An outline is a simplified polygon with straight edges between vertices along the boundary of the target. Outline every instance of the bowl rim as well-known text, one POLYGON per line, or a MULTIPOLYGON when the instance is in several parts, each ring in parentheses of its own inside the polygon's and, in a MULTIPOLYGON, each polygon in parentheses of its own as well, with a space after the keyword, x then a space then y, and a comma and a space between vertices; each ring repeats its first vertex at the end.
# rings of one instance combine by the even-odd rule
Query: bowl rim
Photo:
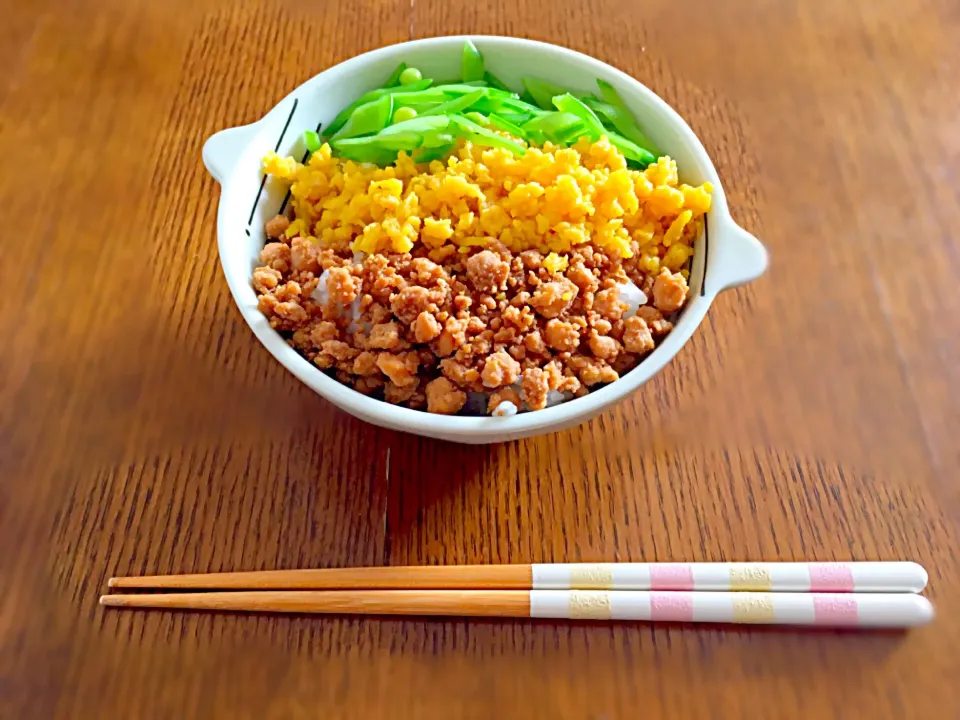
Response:
MULTIPOLYGON (((234 249, 227 242, 225 227, 225 203, 219 201, 217 215, 218 251, 221 265, 234 301, 252 331, 273 357, 302 382, 329 401, 357 417, 381 426, 428 436, 450 437, 495 435, 517 437, 532 435, 555 426, 567 426, 588 419, 632 393, 664 367, 688 341, 701 323, 717 294, 727 286, 717 284, 690 299, 677 324, 664 340, 631 371, 617 380, 584 396, 553 406, 508 417, 441 415, 394 405, 365 395, 340 383, 312 364, 290 346, 259 311, 241 300, 241 284, 249 288, 250 276, 240 280, 227 270, 223 257, 234 249)), ((469 38, 484 46, 524 46, 537 52, 560 53, 593 70, 597 76, 613 76, 653 105, 691 153, 697 156, 705 179, 713 185, 712 204, 705 225, 716 224, 718 229, 736 227, 729 213, 722 185, 712 161, 696 134, 674 109, 644 84, 614 66, 575 50, 540 41, 508 36, 471 34, 431 37, 384 46, 355 56, 324 69, 296 87, 258 120, 250 125, 225 129, 213 135, 204 147, 204 162, 221 184, 220 200, 225 195, 236 169, 232 168, 218 177, 207 149, 219 135, 240 130, 250 130, 233 143, 233 151, 238 156, 258 134, 258 128, 291 99, 327 73, 336 70, 344 75, 382 57, 401 53, 406 49, 462 43, 469 38)))

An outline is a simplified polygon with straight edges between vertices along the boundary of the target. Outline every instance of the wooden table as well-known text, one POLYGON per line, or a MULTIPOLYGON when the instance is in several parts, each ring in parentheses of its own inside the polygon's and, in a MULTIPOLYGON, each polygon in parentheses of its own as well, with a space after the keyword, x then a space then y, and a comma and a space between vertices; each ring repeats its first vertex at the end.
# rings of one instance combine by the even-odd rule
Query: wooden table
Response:
POLYGON ((960 34, 955 0, 752 1, 574 0, 447 1, 3 0, 0 4, 0 204, 3 220, 0 428, 0 716, 4 718, 956 718, 960 712, 960 570, 956 552, 960 491, 960 302, 958 298, 960 203, 960 34), (216 129, 252 121, 305 78, 358 52, 415 37, 464 32, 526 35, 572 47, 617 65, 649 85, 684 115, 706 144, 724 180, 735 217, 769 244, 773 265, 764 280, 721 297, 694 338, 666 370, 618 409, 564 434, 492 447, 459 447, 380 430, 346 417, 296 381, 256 342, 231 301, 216 258, 214 222, 218 189, 200 165, 200 144, 216 129), (109 574, 385 564, 607 560, 834 559, 917 559, 929 568, 938 621, 908 635, 514 622, 352 619, 105 612, 95 604, 109 574))

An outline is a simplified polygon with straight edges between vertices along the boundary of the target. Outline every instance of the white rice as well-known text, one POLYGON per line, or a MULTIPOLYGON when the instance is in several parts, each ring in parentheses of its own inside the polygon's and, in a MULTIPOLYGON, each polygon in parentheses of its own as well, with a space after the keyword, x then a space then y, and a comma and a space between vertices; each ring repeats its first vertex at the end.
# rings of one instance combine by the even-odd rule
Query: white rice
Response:
POLYGON ((497 417, 509 417, 517 414, 518 410, 517 406, 512 401, 502 401, 497 407, 492 414, 497 417))
MULTIPOLYGON (((359 315, 360 296, 358 296, 349 307, 338 306, 339 313, 343 316, 351 319, 351 322, 347 329, 349 333, 353 333, 361 329, 369 332, 370 328, 369 323, 357 323, 352 321, 359 315)), ((329 298, 329 292, 327 284, 329 277, 329 270, 325 270, 318 279, 318 284, 311 296, 316 302, 322 305, 326 304, 329 298)))
POLYGON ((628 304, 628 309, 625 313, 625 316, 633 316, 641 306, 645 305, 649 301, 646 295, 633 281, 629 280, 619 286, 620 294, 620 300, 628 304))
POLYGON ((555 390, 549 390, 547 396, 547 407, 558 405, 573 397, 573 394, 568 392, 562 392, 555 390))
POLYGON ((328 299, 329 295, 327 286, 327 282, 329 278, 329 270, 325 270, 318 279, 318 284, 311 296, 318 304, 325 305, 328 299))

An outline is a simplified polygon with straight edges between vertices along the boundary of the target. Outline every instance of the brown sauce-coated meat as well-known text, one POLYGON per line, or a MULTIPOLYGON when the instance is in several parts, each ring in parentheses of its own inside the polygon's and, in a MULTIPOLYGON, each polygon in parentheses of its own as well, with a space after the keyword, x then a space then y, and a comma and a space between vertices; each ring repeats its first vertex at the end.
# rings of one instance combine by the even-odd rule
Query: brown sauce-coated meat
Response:
POLYGON ((442 414, 454 414, 460 410, 466 402, 466 393, 460 390, 446 377, 440 376, 426 385, 427 412, 442 414))
POLYGON ((275 218, 268 227, 268 236, 277 239, 264 246, 252 280, 260 309, 288 342, 321 369, 363 393, 397 404, 445 414, 461 412, 469 392, 488 392, 487 413, 508 400, 525 411, 545 408, 550 390, 581 395, 590 387, 611 382, 634 367, 673 326, 665 316, 685 304, 688 290, 684 276, 665 270, 655 276, 633 276, 648 289, 651 302, 630 318, 617 285, 626 279, 621 264, 588 244, 571 251, 566 272, 548 272, 541 253, 531 249, 513 256, 498 243, 466 254, 454 252, 427 258, 425 248, 414 254, 369 255, 357 264, 348 253, 329 250, 304 237, 284 238, 287 225, 275 218))

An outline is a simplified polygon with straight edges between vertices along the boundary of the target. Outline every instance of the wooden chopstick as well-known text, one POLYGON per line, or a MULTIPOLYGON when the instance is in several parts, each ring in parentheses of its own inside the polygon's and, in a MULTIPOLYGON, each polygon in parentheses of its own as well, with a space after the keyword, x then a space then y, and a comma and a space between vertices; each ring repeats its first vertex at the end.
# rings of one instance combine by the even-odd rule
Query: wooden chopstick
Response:
POLYGON ((347 589, 530 589, 532 581, 531 565, 465 565, 461 566, 399 566, 317 569, 279 570, 198 574, 117 577, 108 579, 108 586, 113 588, 190 589, 309 589, 322 590, 347 589))
POLYGON ((777 593, 839 592, 854 593, 919 593, 927 584, 927 572, 914 562, 862 562, 816 563, 783 562, 779 563, 600 563, 379 567, 327 569, 281 570, 197 574, 114 577, 107 582, 110 588, 225 590, 449 589, 495 589, 499 590, 568 589, 696 591, 759 591, 777 593))
POLYGON ((494 617, 727 623, 865 628, 876 627, 910 627, 925 624, 933 618, 933 608, 923 596, 905 593, 841 594, 809 593, 599 591, 595 590, 357 590, 349 591, 255 591, 128 595, 118 594, 101 596, 101 605, 123 607, 252 612, 430 616, 494 617))

